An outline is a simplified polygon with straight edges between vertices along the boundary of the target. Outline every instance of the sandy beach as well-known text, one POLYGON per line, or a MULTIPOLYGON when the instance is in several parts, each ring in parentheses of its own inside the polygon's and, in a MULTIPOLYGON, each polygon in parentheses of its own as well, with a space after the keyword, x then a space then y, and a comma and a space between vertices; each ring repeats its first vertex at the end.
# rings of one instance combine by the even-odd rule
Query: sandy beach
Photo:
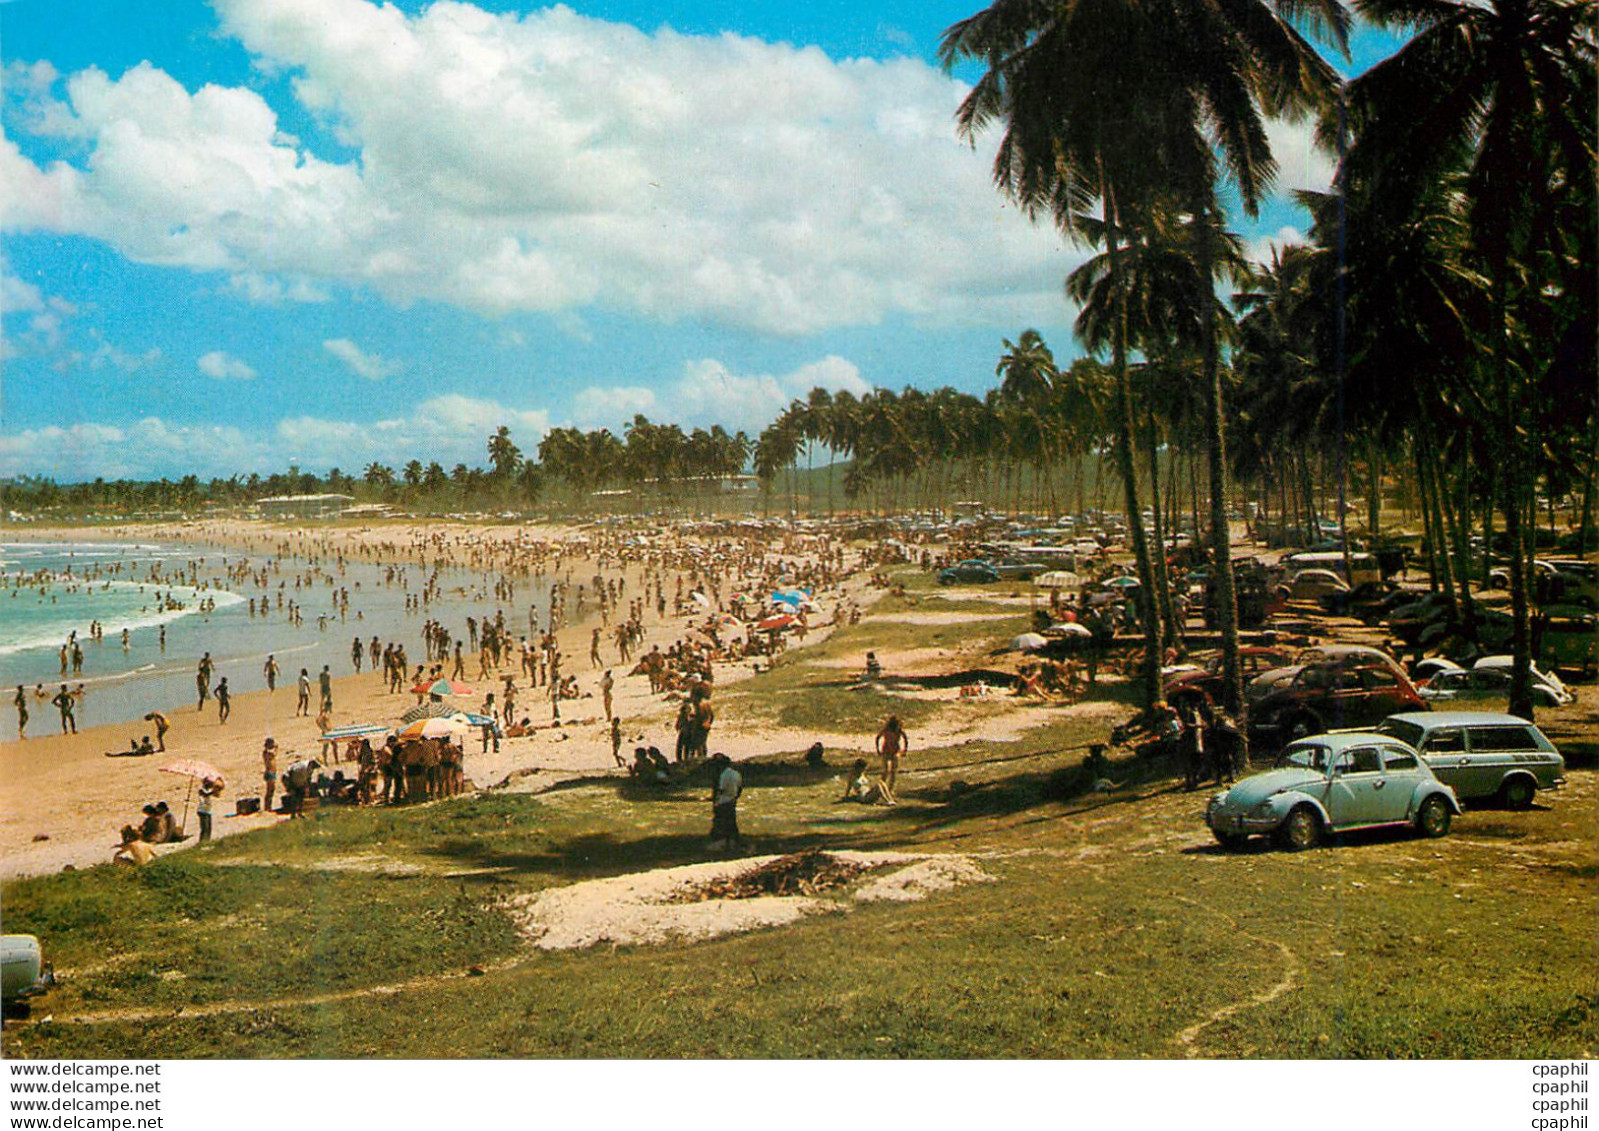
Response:
MULTIPOLYGON (((54 710, 36 709, 27 740, 0 745, 0 876, 11 879, 109 860, 122 825, 136 820, 144 803, 164 799, 182 819, 187 804, 189 839, 162 852, 192 849, 197 831, 189 779, 160 770, 175 759, 200 759, 223 772, 228 788, 217 803, 213 836, 232 836, 287 819, 275 814, 234 816, 236 798, 261 794, 261 745, 267 735, 279 742, 279 769, 297 758, 321 754, 315 719, 296 716, 294 682, 286 674, 275 692, 248 690, 234 693, 230 720, 219 724, 215 703, 149 703, 171 720, 166 753, 143 757, 105 757, 154 728, 140 721, 85 727, 75 735, 60 735, 54 710)), ((578 681, 582 697, 562 704, 562 726, 553 727, 548 699, 522 700, 517 715, 527 713, 540 728, 530 736, 502 739, 499 751, 483 752, 475 735, 466 742, 465 778, 476 788, 542 789, 568 777, 616 770, 599 690, 603 670, 589 665, 589 639, 599 619, 594 610, 557 633, 566 668, 578 681)), ((381 546, 386 560, 421 561, 428 545, 435 563, 444 555, 571 538, 575 531, 554 528, 446 526, 405 526, 297 530, 238 521, 179 528, 143 526, 70 530, 71 538, 86 541, 174 540, 254 550, 275 546, 307 554, 341 553, 355 557, 381 546)), ((628 676, 608 638, 601 651, 615 678, 614 710, 624 721, 623 756, 640 744, 671 750, 676 700, 651 694, 645 675, 628 676)), ((333 724, 392 723, 417 700, 411 693, 390 694, 379 673, 335 677, 333 724)), ((716 747, 735 758, 772 752, 786 737, 723 714, 715 730, 716 747)), ((868 607, 877 593, 858 572, 831 591, 818 594, 823 625, 790 646, 804 647, 828 638, 827 618, 843 601, 868 607)), ((657 644, 664 650, 682 638, 693 614, 675 615, 669 606, 664 617, 648 608, 638 656, 657 644)), ((716 664, 717 687, 752 677, 749 661, 716 664)), ((643 568, 632 561, 621 567, 632 592, 642 589, 643 568)), ((474 683, 475 695, 457 701, 474 710, 496 681, 474 683)), ((415 659, 423 654, 415 633, 403 640, 415 659)), ((27 537, 42 541, 65 532, 34 530, 27 537)), ((593 564, 580 561, 568 568, 586 578, 593 564)), ((445 623, 454 622, 447 603, 434 614, 445 623)), ((469 661, 467 675, 477 675, 475 657, 469 661)), ((789 556, 797 562, 810 558, 797 551, 789 556)))

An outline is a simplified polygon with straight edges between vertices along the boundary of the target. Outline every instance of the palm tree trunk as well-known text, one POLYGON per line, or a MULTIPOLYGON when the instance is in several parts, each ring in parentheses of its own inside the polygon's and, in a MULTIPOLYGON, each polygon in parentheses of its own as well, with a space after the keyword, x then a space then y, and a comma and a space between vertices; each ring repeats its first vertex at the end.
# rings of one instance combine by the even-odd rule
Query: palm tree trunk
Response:
POLYGON ((1214 301, 1209 292, 1213 275, 1214 252, 1209 202, 1194 213, 1199 222, 1200 279, 1207 292, 1201 296, 1202 373, 1206 395, 1206 424, 1209 474, 1212 570, 1216 585, 1216 607, 1222 639, 1224 704, 1230 713, 1240 715, 1244 707, 1235 580, 1231 563, 1223 397, 1215 321, 1214 301))
POLYGON ((1154 579, 1149 548, 1142 523, 1134 459, 1135 418, 1127 357, 1125 297, 1122 290, 1119 248, 1119 214, 1112 194, 1101 178, 1101 199, 1106 202, 1106 246, 1113 293, 1117 296, 1112 335, 1112 364, 1116 381, 1117 408, 1115 413, 1117 433, 1116 458, 1123 483, 1127 523, 1132 543, 1140 584, 1137 595, 1138 612, 1145 632, 1145 654, 1141 680, 1145 707, 1151 707, 1160 697, 1160 653, 1159 630, 1154 610, 1154 579))

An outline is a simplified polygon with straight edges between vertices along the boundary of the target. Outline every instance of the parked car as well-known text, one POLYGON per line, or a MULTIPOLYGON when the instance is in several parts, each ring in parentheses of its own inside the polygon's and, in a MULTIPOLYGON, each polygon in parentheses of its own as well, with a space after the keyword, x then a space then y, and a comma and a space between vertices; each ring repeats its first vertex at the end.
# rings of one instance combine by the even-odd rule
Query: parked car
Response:
MULTIPOLYGON (((1220 654, 1207 659, 1202 667, 1193 670, 1174 672, 1165 683, 1164 698, 1175 708, 1188 701, 1216 704, 1223 699, 1223 660, 1220 654)), ((1281 649, 1248 646, 1239 649, 1239 663, 1245 685, 1264 672, 1282 667, 1291 663, 1291 654, 1281 649)))
POLYGON ((1440 837, 1448 832, 1453 816, 1461 812, 1458 800, 1448 785, 1440 781, 1415 749, 1391 736, 1361 731, 1305 737, 1289 746, 1273 770, 1249 777, 1210 799, 1205 821, 1223 847, 1238 848, 1251 836, 1268 835, 1282 848, 1297 851, 1315 846, 1325 835, 1354 829, 1393 825, 1413 825, 1423 836, 1440 837))
MULTIPOLYGON (((1484 667, 1478 665, 1467 672, 1440 672, 1417 689, 1430 704, 1449 704, 1453 702, 1480 702, 1486 699, 1509 699, 1509 667, 1484 667)), ((1538 707, 1563 707, 1576 697, 1561 684, 1533 668, 1532 683, 1532 703, 1538 707)))
MULTIPOLYGON (((1417 689, 1421 697, 1432 705, 1466 704, 1486 701, 1507 702, 1510 693, 1511 673, 1493 668, 1441 672, 1417 689)), ((1532 689, 1534 705, 1551 708, 1563 706, 1571 700, 1570 693, 1559 690, 1547 684, 1534 680, 1532 689)))
POLYGON ((1415 687, 1392 659, 1373 649, 1327 647, 1309 652, 1320 658, 1260 674, 1246 689, 1252 738, 1264 744, 1285 742, 1330 730, 1372 725, 1391 714, 1428 708, 1415 687))
POLYGON ((1543 607, 1539 621, 1535 623, 1535 636, 1538 642, 1538 659, 1549 668, 1577 671, 1587 677, 1599 672, 1599 617, 1593 611, 1579 606, 1560 605, 1543 607))
POLYGON ((1032 561, 1008 561, 990 564, 1000 580, 1028 581, 1037 575, 1048 571, 1049 567, 1043 564, 1032 561))
POLYGON ((28 999, 44 992, 54 985, 55 980, 51 965, 43 961, 40 944, 36 936, 23 934, 6 934, 0 940, 0 1001, 6 1009, 26 1013, 28 999))
POLYGON ((1379 724, 1376 731, 1413 745, 1438 777, 1463 798, 1495 797, 1510 808, 1527 808, 1538 790, 1556 789, 1564 783, 1564 760, 1552 742, 1532 723, 1508 714, 1489 712, 1439 711, 1397 714, 1379 724))
POLYGON ((1285 599, 1297 601, 1319 601, 1335 595, 1348 595, 1351 587, 1340 577, 1330 570, 1314 568, 1300 570, 1294 574, 1288 583, 1280 587, 1279 592, 1285 599))
POLYGON ((939 571, 938 580, 941 585, 962 584, 983 584, 995 582, 1000 579, 999 573, 987 562, 971 558, 939 571))
MULTIPOLYGON (((1535 662, 1530 665, 1530 676, 1535 690, 1540 687, 1547 689, 1554 706, 1563 706, 1573 701, 1575 697, 1555 674, 1542 670, 1535 662)), ((1473 665, 1473 670, 1511 673, 1513 666, 1513 656, 1506 654, 1497 654, 1480 657, 1473 665)))

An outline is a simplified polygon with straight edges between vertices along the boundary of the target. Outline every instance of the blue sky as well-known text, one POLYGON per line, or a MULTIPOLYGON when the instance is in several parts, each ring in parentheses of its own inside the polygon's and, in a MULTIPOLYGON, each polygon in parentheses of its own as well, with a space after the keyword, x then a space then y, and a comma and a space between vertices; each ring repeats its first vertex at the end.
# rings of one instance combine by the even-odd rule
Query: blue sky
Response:
MULTIPOLYGON (((950 116, 972 74, 943 75, 932 58, 940 31, 973 10, 971 3, 595 3, 540 10, 495 2, 377 5, 364 0, 18 0, 0 5, 5 74, 0 170, 4 384, 0 389, 0 474, 148 476, 360 467, 372 459, 482 463, 486 433, 503 422, 528 452, 551 425, 619 426, 640 410, 653 419, 756 429, 806 389, 952 385, 978 393, 990 386, 1002 339, 1036 327, 1063 357, 1074 354, 1060 281, 1079 255, 1005 206, 988 184, 989 144, 961 145, 950 116)), ((1284 188, 1325 185, 1329 163, 1290 127, 1275 131, 1284 188)), ((1259 245, 1304 221, 1283 197, 1243 231, 1259 245)), ((1355 70, 1394 48, 1386 35, 1357 37, 1355 70)))

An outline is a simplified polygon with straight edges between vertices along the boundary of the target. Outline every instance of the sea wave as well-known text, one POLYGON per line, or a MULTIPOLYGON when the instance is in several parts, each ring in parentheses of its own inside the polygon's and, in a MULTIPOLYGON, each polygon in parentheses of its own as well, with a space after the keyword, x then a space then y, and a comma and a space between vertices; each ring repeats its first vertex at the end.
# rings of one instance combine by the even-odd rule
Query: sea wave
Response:
MULTIPOLYGON (((246 598, 225 590, 202 590, 172 586, 166 591, 183 599, 185 607, 181 609, 137 611, 117 616, 117 623, 108 627, 109 632, 120 633, 123 628, 134 630, 158 626, 200 613, 199 602, 208 597, 214 600, 217 610, 245 603, 246 598)), ((92 611, 80 618, 63 609, 61 616, 45 623, 23 628, 23 636, 12 640, 0 640, 0 657, 36 649, 59 648, 74 629, 86 640, 88 622, 97 618, 105 623, 105 617, 92 611)), ((113 581, 95 583, 97 591, 107 584, 115 591, 147 589, 150 583, 113 581)))

